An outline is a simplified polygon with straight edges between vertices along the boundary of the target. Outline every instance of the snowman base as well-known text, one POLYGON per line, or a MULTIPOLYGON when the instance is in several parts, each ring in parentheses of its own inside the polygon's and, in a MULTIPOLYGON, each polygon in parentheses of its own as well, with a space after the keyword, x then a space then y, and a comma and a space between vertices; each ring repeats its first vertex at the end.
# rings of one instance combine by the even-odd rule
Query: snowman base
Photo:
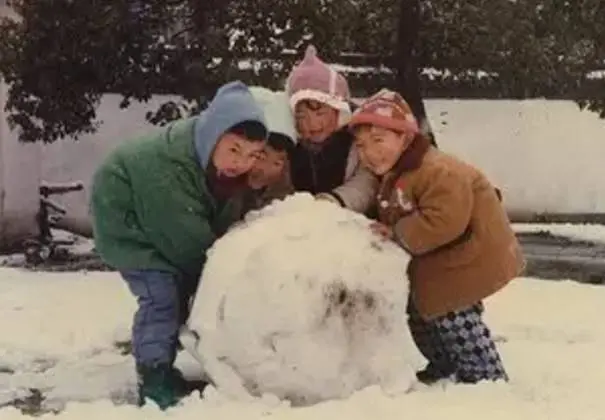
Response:
POLYGON ((383 241, 370 232, 368 219, 327 201, 316 200, 308 194, 299 193, 248 216, 245 222, 218 240, 210 251, 188 325, 181 332, 181 341, 185 349, 199 362, 218 392, 234 399, 250 401, 269 394, 298 406, 345 398, 367 387, 378 386, 390 395, 408 392, 416 378, 410 363, 414 346, 406 322, 408 291, 407 266, 411 257, 394 243, 383 241))

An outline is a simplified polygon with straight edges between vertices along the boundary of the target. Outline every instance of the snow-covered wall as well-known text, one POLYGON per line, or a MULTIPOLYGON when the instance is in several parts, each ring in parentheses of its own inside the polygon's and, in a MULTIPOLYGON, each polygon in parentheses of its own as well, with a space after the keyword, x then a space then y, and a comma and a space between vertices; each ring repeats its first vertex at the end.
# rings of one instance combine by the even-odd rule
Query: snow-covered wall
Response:
MULTIPOLYGON (((427 100, 427 107, 441 148, 461 156, 484 170, 503 191, 508 210, 516 212, 541 213, 605 213, 605 191, 600 180, 605 178, 605 166, 602 162, 605 155, 605 120, 601 120, 593 113, 580 111, 573 102, 536 100, 519 101, 509 100, 427 100)), ((53 182, 82 180, 86 191, 68 194, 59 200, 67 206, 71 216, 85 222, 89 215, 87 201, 91 177, 96 167, 112 148, 136 135, 156 128, 145 122, 144 113, 165 101, 168 97, 155 97, 148 103, 135 103, 127 110, 118 109, 119 96, 107 95, 100 104, 99 117, 104 122, 96 134, 83 136, 76 142, 69 139, 45 146, 41 166, 43 179, 53 182)), ((35 163, 30 157, 27 165, 13 156, 8 161, 10 165, 3 165, 3 173, 13 179, 27 178, 27 188, 31 191, 35 163)), ((11 134, 9 144, 15 144, 11 134)), ((23 202, 15 208, 25 207, 23 202)))
POLYGON ((605 189, 602 181, 605 177, 605 119, 599 119, 596 113, 580 111, 575 103, 568 101, 529 100, 523 101, 504 100, 496 101, 463 100, 428 100, 428 110, 440 147, 466 159, 485 171, 489 176, 504 192, 507 209, 516 212, 547 213, 605 213, 605 189))
POLYGON ((6 99, 6 85, 0 82, 0 250, 10 249, 18 245, 25 239, 37 234, 36 216, 39 200, 38 190, 41 178, 41 164, 42 160, 41 145, 35 144, 19 144, 17 134, 9 129, 4 113, 4 107, 6 99))

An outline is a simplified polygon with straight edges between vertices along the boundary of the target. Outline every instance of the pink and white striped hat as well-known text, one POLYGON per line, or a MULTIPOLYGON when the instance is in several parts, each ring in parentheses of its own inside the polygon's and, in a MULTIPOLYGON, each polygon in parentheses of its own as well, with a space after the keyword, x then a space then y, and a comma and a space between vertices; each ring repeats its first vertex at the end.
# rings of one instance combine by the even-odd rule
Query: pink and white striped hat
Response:
POLYGON ((351 129, 356 126, 367 124, 373 125, 399 132, 403 132, 415 135, 419 133, 419 125, 409 105, 399 93, 387 89, 383 89, 378 92, 363 102, 353 115, 348 125, 351 129))
POLYGON ((303 60, 292 69, 286 81, 285 89, 290 99, 290 105, 293 111, 298 103, 303 100, 314 100, 328 105, 344 114, 350 115, 351 111, 349 103, 350 97, 350 92, 347 79, 321 60, 317 55, 317 50, 313 45, 309 45, 306 50, 303 60))

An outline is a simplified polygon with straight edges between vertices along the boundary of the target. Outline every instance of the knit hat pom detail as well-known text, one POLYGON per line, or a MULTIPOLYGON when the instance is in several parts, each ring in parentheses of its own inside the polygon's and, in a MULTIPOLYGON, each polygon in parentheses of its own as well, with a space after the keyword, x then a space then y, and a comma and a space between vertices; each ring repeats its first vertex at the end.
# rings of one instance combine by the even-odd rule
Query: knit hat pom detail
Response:
POLYGON ((348 121, 348 116, 350 113, 350 107, 348 102, 350 98, 350 91, 346 78, 333 69, 320 58, 314 45, 309 44, 306 49, 303 58, 298 64, 294 66, 287 79, 285 89, 290 99, 291 108, 295 110, 297 104, 302 101, 307 100, 313 100, 328 105, 341 112, 343 119, 348 121))
POLYGON ((317 58, 317 50, 315 46, 313 45, 309 45, 306 50, 302 62, 306 64, 309 63, 309 64, 316 60, 317 58))

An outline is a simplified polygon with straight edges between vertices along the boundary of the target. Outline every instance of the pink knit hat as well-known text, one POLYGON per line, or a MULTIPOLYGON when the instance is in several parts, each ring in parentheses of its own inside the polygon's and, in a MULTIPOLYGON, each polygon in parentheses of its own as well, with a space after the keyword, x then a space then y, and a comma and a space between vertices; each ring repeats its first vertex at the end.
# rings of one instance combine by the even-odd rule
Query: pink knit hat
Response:
POLYGON ((305 100, 314 100, 330 106, 346 114, 350 114, 351 110, 348 102, 350 99, 350 91, 346 78, 321 60, 317 55, 317 50, 313 45, 309 45, 306 50, 305 55, 302 61, 292 69, 286 81, 286 85, 285 89, 290 99, 291 108, 294 110, 298 102, 305 100))
POLYGON ((410 133, 416 135, 419 131, 418 123, 409 105, 399 93, 387 89, 383 89, 378 92, 363 102, 353 115, 348 125, 351 129, 358 125, 369 124, 400 132, 410 133))

